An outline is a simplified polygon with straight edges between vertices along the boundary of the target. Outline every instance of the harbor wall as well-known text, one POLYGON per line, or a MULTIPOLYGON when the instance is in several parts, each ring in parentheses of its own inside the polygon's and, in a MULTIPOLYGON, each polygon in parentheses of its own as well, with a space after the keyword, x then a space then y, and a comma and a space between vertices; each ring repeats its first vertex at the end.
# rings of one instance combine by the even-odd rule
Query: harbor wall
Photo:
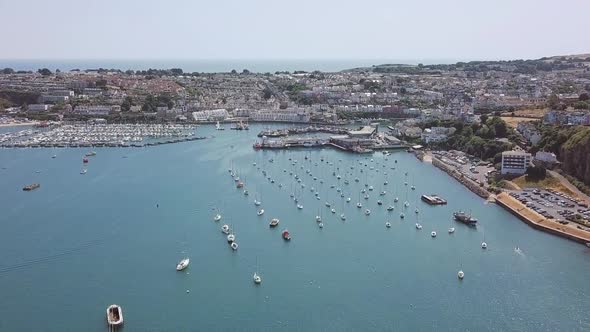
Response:
POLYGON ((549 220, 529 209, 516 200, 511 197, 506 193, 501 193, 495 197, 496 203, 504 208, 533 228, 559 236, 581 243, 586 243, 590 242, 590 233, 580 230, 564 226, 554 221, 549 220))
POLYGON ((482 187, 478 184, 465 177, 460 173, 448 165, 441 161, 437 158, 433 156, 432 161, 433 166, 437 167, 451 176, 468 188, 470 190, 482 198, 486 199, 491 195, 486 189, 482 187))

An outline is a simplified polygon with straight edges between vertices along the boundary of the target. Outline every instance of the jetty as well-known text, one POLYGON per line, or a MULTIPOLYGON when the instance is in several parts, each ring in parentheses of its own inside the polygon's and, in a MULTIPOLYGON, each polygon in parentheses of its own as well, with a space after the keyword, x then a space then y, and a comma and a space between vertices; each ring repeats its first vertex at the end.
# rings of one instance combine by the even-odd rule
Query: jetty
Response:
POLYGON ((333 127, 325 126, 308 126, 310 127, 298 128, 291 128, 271 130, 264 130, 258 133, 257 137, 284 137, 290 135, 294 135, 314 133, 326 133, 331 134, 342 135, 347 134, 349 130, 346 128, 333 127))

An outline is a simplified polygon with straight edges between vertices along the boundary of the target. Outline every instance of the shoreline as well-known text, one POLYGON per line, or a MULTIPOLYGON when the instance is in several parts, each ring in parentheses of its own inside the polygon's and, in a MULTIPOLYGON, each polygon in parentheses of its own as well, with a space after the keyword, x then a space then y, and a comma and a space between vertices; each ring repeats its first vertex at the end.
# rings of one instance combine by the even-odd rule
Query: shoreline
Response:
POLYGON ((574 241, 584 244, 590 243, 590 232, 589 232, 565 225, 561 225, 555 221, 546 218, 529 209, 524 205, 504 192, 499 194, 495 198, 495 202, 499 205, 503 207, 514 215, 533 228, 574 241))
POLYGON ((29 126, 33 126, 38 124, 38 122, 29 122, 25 123, 0 123, 0 128, 13 127, 29 126))

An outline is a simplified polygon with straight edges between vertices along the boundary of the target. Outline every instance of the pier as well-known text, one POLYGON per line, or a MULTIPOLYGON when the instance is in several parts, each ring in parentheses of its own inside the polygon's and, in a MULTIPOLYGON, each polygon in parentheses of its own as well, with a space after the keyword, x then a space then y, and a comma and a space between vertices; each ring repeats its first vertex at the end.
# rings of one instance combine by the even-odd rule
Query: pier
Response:
POLYGON ((324 126, 320 127, 312 126, 302 128, 291 128, 272 130, 264 130, 258 133, 257 137, 284 137, 289 135, 293 135, 313 133, 325 133, 338 135, 342 135, 347 134, 349 130, 345 128, 332 127, 324 126))

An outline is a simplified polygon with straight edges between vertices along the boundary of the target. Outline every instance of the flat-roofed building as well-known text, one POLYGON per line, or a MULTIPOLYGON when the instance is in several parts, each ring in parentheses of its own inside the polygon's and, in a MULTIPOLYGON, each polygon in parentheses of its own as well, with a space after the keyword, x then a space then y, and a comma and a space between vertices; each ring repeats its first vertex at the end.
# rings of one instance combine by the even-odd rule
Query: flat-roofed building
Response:
POLYGON ((503 151, 502 155, 501 174, 524 174, 531 162, 531 154, 523 151, 503 151))

